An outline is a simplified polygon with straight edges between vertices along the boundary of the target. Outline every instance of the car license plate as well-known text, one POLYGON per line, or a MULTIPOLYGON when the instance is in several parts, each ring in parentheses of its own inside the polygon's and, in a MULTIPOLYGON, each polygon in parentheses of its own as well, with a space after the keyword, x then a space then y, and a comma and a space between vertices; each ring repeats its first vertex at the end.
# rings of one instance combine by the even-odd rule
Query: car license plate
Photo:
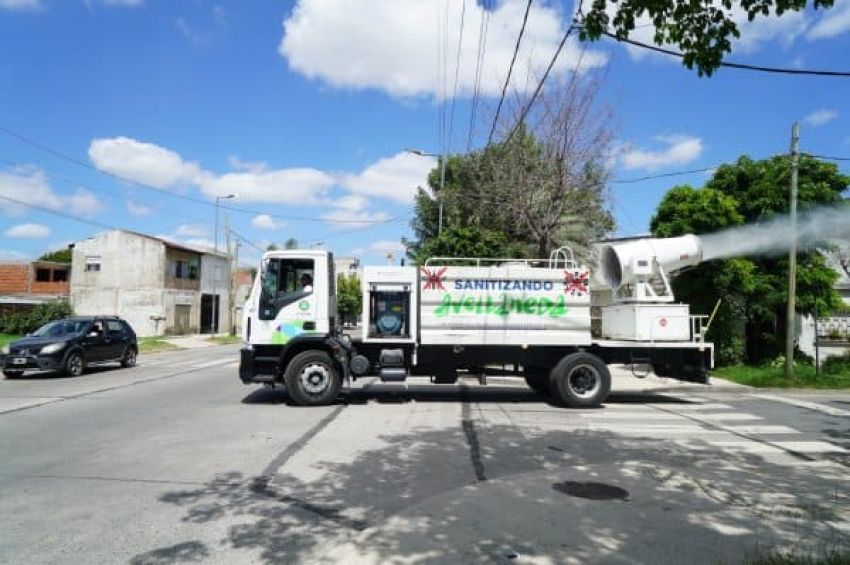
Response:
POLYGON ((17 358, 13 358, 12 363, 16 365, 24 365, 27 363, 27 359, 23 357, 19 357, 17 358))

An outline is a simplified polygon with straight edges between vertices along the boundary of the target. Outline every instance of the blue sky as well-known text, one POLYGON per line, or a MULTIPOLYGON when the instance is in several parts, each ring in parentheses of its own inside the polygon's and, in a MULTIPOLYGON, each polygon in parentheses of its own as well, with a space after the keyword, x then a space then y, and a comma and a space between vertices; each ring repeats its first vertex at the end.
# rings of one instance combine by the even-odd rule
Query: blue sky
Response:
MULTIPOLYGON (((240 235, 260 247, 294 237, 303 245, 321 242, 340 255, 359 255, 365 263, 381 262, 389 251, 401 256, 399 239, 408 234, 412 195, 435 161, 405 152, 405 148, 439 151, 438 108, 452 96, 461 6, 460 0, 321 0, 236 2, 199 0, 0 0, 0 126, 88 166, 82 166, 0 131, 0 195, 41 207, 37 210, 0 199, 0 259, 28 258, 102 230, 97 225, 51 214, 46 209, 90 221, 201 244, 213 241, 214 197, 236 192, 240 198, 224 203, 253 212, 220 209, 240 235), (437 63, 441 36, 448 36, 448 79, 441 79, 437 63), (159 190, 146 189, 109 175, 117 175, 159 190)), ((700 78, 671 58, 641 52, 604 41, 585 47, 582 62, 587 73, 607 69, 599 100, 613 110, 616 152, 613 177, 621 179, 708 167, 746 155, 762 157, 788 150, 791 122, 801 120, 803 150, 830 155, 850 156, 850 79, 772 75, 724 69, 711 78, 700 78)), ((850 70, 850 0, 836 0, 833 10, 800 13, 746 25, 730 60, 781 67, 850 70)), ((481 83, 483 98, 474 146, 482 146, 486 112, 496 103, 525 7, 525 0, 502 0, 490 11, 481 83)), ((534 2, 515 77, 533 77, 547 63, 568 22, 571 6, 539 0, 534 2)), ((706 173, 611 186, 620 235, 646 232, 651 214, 665 191, 677 183, 703 184, 706 173)), ((466 149, 482 6, 467 0, 451 151, 466 149)), ((582 46, 570 41, 554 73, 562 78, 574 68, 582 46)), ((242 253, 249 261, 259 253, 246 243, 242 253)))

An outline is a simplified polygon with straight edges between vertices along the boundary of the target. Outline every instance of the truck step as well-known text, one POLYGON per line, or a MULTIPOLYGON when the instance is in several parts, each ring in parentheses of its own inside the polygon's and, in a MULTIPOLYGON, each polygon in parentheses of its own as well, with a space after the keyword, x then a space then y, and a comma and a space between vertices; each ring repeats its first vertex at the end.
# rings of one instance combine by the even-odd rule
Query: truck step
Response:
POLYGON ((382 382, 404 382, 408 375, 406 369, 402 368, 393 368, 383 367, 380 372, 380 378, 382 382))

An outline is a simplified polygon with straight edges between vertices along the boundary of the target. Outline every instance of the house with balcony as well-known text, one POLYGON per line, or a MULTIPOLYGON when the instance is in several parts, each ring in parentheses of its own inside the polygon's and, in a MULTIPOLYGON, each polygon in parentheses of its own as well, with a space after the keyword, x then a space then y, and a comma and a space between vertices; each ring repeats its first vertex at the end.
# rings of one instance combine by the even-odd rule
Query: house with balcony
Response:
POLYGON ((0 314, 11 313, 30 308, 41 303, 68 299, 71 264, 46 261, 24 262, 16 261, 14 262, 0 262, 0 314))
POLYGON ((139 336, 171 334, 210 333, 228 330, 230 326, 229 288, 230 280, 230 262, 227 254, 206 248, 188 245, 127 230, 114 230, 100 233, 72 245, 72 267, 70 285, 70 301, 77 315, 117 315, 127 320, 139 336))

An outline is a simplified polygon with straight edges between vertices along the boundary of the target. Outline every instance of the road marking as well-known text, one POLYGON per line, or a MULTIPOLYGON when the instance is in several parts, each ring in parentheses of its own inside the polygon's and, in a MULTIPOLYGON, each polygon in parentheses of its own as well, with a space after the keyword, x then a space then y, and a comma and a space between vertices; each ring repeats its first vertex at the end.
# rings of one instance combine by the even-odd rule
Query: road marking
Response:
POLYGON ((772 444, 780 448, 804 453, 845 453, 848 451, 839 446, 830 443, 819 441, 786 441, 782 442, 772 442, 772 444))
POLYGON ((224 359, 220 359, 204 363, 198 364, 193 365, 194 368, 198 369, 210 367, 218 365, 222 365, 232 363, 232 359, 228 358, 224 359))
POLYGON ((701 413, 697 416, 702 420, 712 422, 724 422, 747 421, 763 420, 763 418, 753 414, 732 412, 734 413, 709 413, 705 414, 701 413))
POLYGON ((832 416, 850 417, 850 411, 837 408, 809 401, 767 394, 749 394, 748 396, 761 399, 783 403, 800 407, 820 412, 832 416))

